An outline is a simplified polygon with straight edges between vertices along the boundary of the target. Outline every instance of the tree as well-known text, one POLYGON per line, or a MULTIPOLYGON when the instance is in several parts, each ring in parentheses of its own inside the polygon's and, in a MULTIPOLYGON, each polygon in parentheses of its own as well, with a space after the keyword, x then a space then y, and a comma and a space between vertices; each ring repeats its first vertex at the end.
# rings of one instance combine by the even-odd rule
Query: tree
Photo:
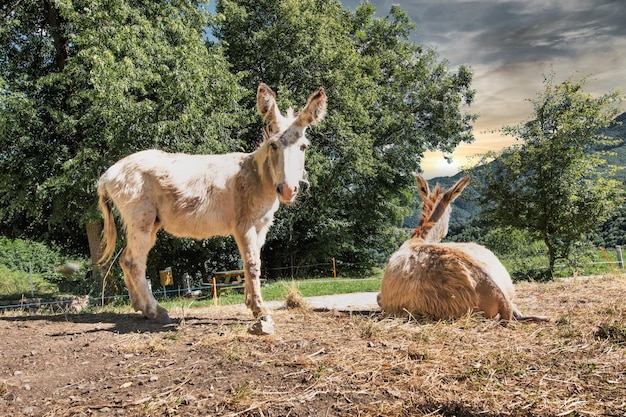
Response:
POLYGON ((325 121, 311 132, 311 147, 306 157, 311 189, 301 197, 295 208, 280 211, 264 251, 266 264, 277 269, 287 266, 321 265, 318 271, 307 269, 307 273, 329 274, 331 257, 337 258, 341 270, 369 271, 371 267, 380 265, 405 237, 399 228, 412 203, 412 191, 416 185, 412 172, 417 172, 425 149, 438 149, 448 152, 461 142, 473 140, 471 126, 474 116, 464 112, 464 106, 472 103, 471 72, 463 66, 453 73, 432 49, 424 49, 407 40, 414 25, 403 10, 394 5, 386 18, 374 18, 374 5, 364 3, 353 12, 343 10, 339 2, 332 0, 218 0, 214 34, 236 71, 245 72, 244 83, 251 86, 263 81, 275 88, 284 107, 303 102, 311 89, 324 85, 329 95, 329 107, 325 121))
MULTIPOLYGON (((261 80, 277 91, 281 107, 301 106, 310 91, 324 85, 330 97, 326 121, 311 130, 312 147, 307 158, 310 186, 295 207, 281 210, 264 250, 264 264, 275 268, 323 263, 327 274, 332 256, 343 266, 359 272, 381 264, 404 238, 399 227, 412 202, 413 178, 425 150, 439 149, 447 153, 462 141, 471 141, 473 115, 464 112, 473 99, 470 70, 463 66, 452 72, 435 52, 407 41, 413 24, 399 7, 392 7, 387 18, 374 18, 375 8, 368 3, 349 13, 336 0, 303 0, 219 1, 216 16, 209 16, 203 4, 191 1, 97 0, 16 0, 0 6, 0 186, 0 234, 50 240, 79 251, 87 251, 84 229, 88 228, 94 249, 100 220, 95 204, 95 183, 100 174, 118 158, 146 147, 200 153, 252 150, 260 138, 260 118, 253 114, 254 91, 261 80), (205 42, 204 35, 209 24, 215 29, 215 42, 205 42)), ((163 238, 151 252, 151 261, 181 255, 187 264, 202 265, 207 255, 194 254, 187 243, 176 245, 163 238)), ((220 242, 215 248, 233 248, 220 242)))
POLYGON ((85 251, 84 226, 88 229, 93 259, 98 258, 99 215, 96 209, 95 183, 100 174, 119 158, 135 151, 148 148, 203 153, 241 150, 248 126, 256 122, 250 109, 240 109, 240 102, 248 92, 239 85, 240 77, 232 74, 219 46, 206 47, 204 31, 209 24, 209 15, 197 2, 182 0, 159 2, 144 0, 103 2, 94 0, 58 1, 21 0, 5 3, 0 10, 2 21, 0 25, 0 89, 0 229, 4 234, 21 235, 47 240, 61 240, 62 245, 85 251))
POLYGON ((615 211, 623 199, 619 181, 610 179, 616 167, 608 165, 600 155, 601 150, 612 141, 600 133, 601 129, 607 127, 618 113, 617 105, 623 97, 617 92, 612 92, 596 97, 584 92, 586 79, 576 80, 569 78, 560 84, 555 84, 553 74, 544 79, 545 90, 533 101, 534 114, 528 121, 516 126, 507 126, 502 129, 503 133, 514 137, 524 143, 504 149, 491 163, 485 163, 482 170, 485 177, 485 188, 482 194, 482 203, 485 209, 484 214, 497 224, 526 230, 542 240, 547 248, 549 260, 549 276, 551 278, 556 259, 567 258, 574 244, 582 239, 583 235, 594 230, 615 211))

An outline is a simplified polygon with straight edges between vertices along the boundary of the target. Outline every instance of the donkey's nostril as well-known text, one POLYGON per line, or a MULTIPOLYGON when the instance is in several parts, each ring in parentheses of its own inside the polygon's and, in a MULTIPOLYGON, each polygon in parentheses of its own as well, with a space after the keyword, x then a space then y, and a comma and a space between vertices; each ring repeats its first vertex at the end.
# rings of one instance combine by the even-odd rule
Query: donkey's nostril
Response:
POLYGON ((296 186, 293 187, 288 184, 284 183, 277 184, 276 190, 279 196, 280 200, 284 202, 288 202, 293 201, 298 191, 298 187, 296 186))

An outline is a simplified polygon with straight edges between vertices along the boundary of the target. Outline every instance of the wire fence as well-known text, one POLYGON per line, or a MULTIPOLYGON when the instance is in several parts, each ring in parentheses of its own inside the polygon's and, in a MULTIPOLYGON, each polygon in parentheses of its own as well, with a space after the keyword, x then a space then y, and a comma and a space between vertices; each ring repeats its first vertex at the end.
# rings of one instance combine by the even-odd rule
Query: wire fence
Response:
MULTIPOLYGON (((83 296, 61 297, 51 300, 46 300, 33 297, 29 298, 23 297, 18 300, 12 300, 0 301, 0 315, 3 311, 19 309, 46 309, 66 311, 70 309, 79 309, 87 305, 100 305, 130 299, 128 294, 106 296, 83 296)), ((161 300, 172 298, 195 297, 207 298, 218 295, 220 291, 231 288, 243 288, 242 283, 207 283, 203 282, 199 285, 187 285, 169 289, 164 286, 153 291, 151 281, 147 280, 153 296, 161 300)), ((316 282, 351 282, 356 279, 363 280, 381 280, 381 278, 372 277, 368 278, 337 278, 337 265, 355 267, 356 263, 337 262, 333 258, 331 263, 319 263, 308 265, 288 266, 275 268, 271 270, 300 270, 308 268, 319 269, 323 267, 329 268, 333 272, 334 278, 327 280, 316 280, 316 282)), ((615 248, 617 260, 612 262, 604 248, 599 248, 607 260, 582 263, 578 264, 578 267, 602 265, 608 266, 607 272, 623 270, 625 268, 620 245, 615 248)), ((571 265, 561 263, 555 265, 555 269, 564 268, 571 268, 571 265)), ((284 277, 275 281, 282 281, 294 278, 284 277)), ((545 266, 540 268, 549 269, 545 266)))
MULTIPOLYGON (((24 297, 19 300, 0 301, 0 315, 3 311, 10 310, 29 310, 46 309, 64 311, 75 309, 76 310, 88 306, 95 306, 117 302, 121 300, 129 300, 129 294, 119 294, 121 295, 101 296, 83 296, 61 297, 55 300, 42 300, 24 297)), ((183 298, 209 298, 223 290, 242 288, 241 284, 216 283, 215 286, 205 283, 200 285, 170 289, 165 287, 155 290, 150 289, 154 297, 162 301, 170 299, 183 298)), ((356 280, 363 281, 381 281, 380 277, 371 277, 367 278, 340 278, 324 280, 315 280, 316 283, 348 283, 356 280)), ((276 282, 287 281, 285 280, 277 280, 276 282)))

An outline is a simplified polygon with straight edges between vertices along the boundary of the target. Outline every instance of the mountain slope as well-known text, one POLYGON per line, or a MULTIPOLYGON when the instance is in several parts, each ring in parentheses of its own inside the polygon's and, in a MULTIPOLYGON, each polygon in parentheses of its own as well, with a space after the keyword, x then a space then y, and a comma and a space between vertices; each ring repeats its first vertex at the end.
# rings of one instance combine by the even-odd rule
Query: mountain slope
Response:
MULTIPOLYGON (((468 173, 459 173, 453 176, 437 177, 428 181, 433 186, 438 183, 445 188, 449 188, 463 176, 468 174, 472 177, 469 184, 460 196, 452 204, 453 208, 450 221, 451 226, 467 223, 477 216, 482 210, 480 206, 477 202, 477 193, 474 184, 480 183, 481 179, 479 175, 476 174, 476 170, 470 169, 468 173)), ((605 129, 602 133, 609 137, 620 141, 615 145, 609 147, 604 150, 608 154, 604 157, 610 165, 614 165, 620 167, 626 167, 626 112, 616 117, 615 122, 605 129)), ((410 216, 405 219, 404 227, 409 228, 413 228, 417 225, 418 217, 421 207, 421 203, 418 209, 410 216)), ((614 177, 615 178, 626 182, 626 169, 620 169, 614 177)), ((416 202, 419 201, 419 196, 416 192, 416 202)))

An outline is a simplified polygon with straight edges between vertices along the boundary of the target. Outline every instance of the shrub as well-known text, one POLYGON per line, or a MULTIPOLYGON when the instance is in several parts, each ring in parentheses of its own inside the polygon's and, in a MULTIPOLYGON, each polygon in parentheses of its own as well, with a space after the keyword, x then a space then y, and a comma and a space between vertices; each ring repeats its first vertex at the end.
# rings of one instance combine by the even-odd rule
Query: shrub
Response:
MULTIPOLYGON (((28 297, 31 295, 30 274, 26 272, 17 270, 9 269, 7 266, 0 264, 0 297, 7 299, 10 298, 20 298, 22 295, 28 297)), ((57 291, 56 285, 45 281, 39 274, 32 274, 33 284, 33 289, 34 295, 41 296, 51 295, 57 291)))
POLYGON ((515 265, 511 267, 510 272, 511 278, 513 282, 524 281, 528 281, 547 282, 552 280, 553 276, 550 272, 548 266, 536 265, 530 265, 524 262, 520 263, 522 264, 515 265))
POLYGON ((62 264, 62 256, 58 250, 49 247, 42 243, 27 240, 19 239, 12 240, 5 237, 0 237, 0 264, 5 265, 8 269, 29 272, 31 271, 50 282, 59 282, 64 276, 55 269, 62 264))

